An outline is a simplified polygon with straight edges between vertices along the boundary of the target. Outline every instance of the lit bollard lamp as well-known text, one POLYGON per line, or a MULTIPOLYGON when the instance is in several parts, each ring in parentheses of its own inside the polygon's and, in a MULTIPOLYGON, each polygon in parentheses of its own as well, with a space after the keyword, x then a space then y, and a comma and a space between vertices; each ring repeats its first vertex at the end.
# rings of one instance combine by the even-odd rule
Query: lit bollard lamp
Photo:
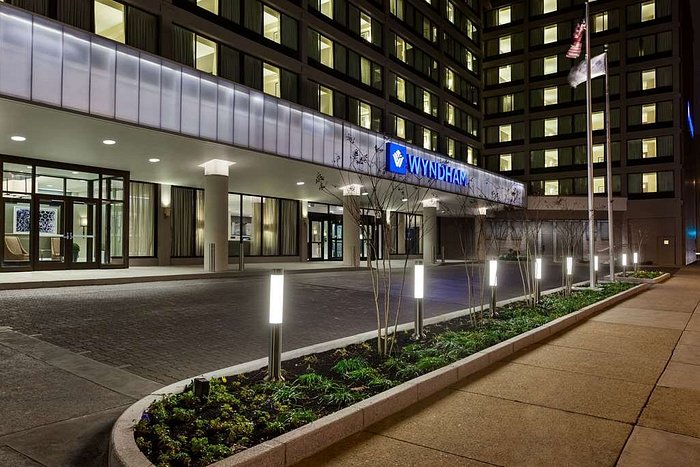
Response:
POLYGON ((628 261, 627 254, 628 253, 623 253, 622 256, 623 278, 624 277, 626 277, 627 259, 628 261))
POLYGON ((281 374, 281 341, 283 317, 284 276, 283 269, 274 269, 271 274, 270 279, 270 304, 269 313, 270 337, 268 363, 268 374, 265 380, 276 381, 280 381, 284 380, 281 374))
POLYGON ((415 340, 419 340, 425 337, 423 322, 424 320, 424 266, 422 261, 416 261, 414 268, 414 297, 416 302, 415 321, 413 339, 415 340))
POLYGON ((541 290, 542 268, 542 258, 535 258, 535 267, 534 276, 535 280, 534 284, 535 292, 535 304, 540 303, 541 295, 541 290))
POLYGON ((598 283, 598 279, 599 263, 599 259, 597 255, 593 257, 594 263, 594 273, 595 271, 594 278, 595 282, 594 286, 598 283))
POLYGON ((573 257, 567 257, 566 260, 566 295, 569 296, 571 295, 572 287, 573 263, 573 257))
POLYGON ((496 296, 497 278, 497 274, 498 260, 489 260, 489 285, 491 289, 490 314, 493 316, 496 314, 496 296))
POLYGON ((638 270, 638 254, 637 252, 633 252, 633 262, 634 272, 637 272, 638 270))

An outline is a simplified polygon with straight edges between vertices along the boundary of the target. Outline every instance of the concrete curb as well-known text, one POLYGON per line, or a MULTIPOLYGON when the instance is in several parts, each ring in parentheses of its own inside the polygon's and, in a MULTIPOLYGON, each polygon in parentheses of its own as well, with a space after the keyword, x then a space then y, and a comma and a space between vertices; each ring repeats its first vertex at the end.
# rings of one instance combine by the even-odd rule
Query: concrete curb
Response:
POLYGON ((647 283, 650 284, 655 284, 659 283, 664 282, 670 278, 671 274, 666 272, 659 276, 655 278, 651 279, 647 279, 631 277, 626 277, 618 276, 621 281, 637 284, 647 283))
MULTIPOLYGON (((375 423, 410 406, 507 357, 523 348, 541 341, 651 287, 651 283, 642 283, 632 288, 507 340, 439 369, 411 380, 280 436, 213 464, 218 467, 239 466, 289 466, 317 453, 335 443, 370 426, 375 423)), ((164 395, 181 392, 190 379, 166 387, 137 402, 126 410, 115 423, 110 440, 109 467, 143 467, 152 465, 136 446, 133 434, 133 427, 147 407, 155 400, 164 395)), ((265 358, 231 368, 206 374, 211 377, 215 376, 237 374, 261 368, 267 363, 265 358)), ((365 335, 361 335, 321 344, 312 348, 334 344, 365 335)), ((371 331, 370 337, 377 334, 371 331)))

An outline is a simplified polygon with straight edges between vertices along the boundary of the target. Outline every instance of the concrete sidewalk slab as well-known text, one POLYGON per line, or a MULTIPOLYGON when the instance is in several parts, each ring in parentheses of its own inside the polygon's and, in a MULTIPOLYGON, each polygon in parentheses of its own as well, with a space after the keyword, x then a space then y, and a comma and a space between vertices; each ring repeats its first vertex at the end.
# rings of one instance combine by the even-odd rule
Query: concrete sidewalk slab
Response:
POLYGON ((460 391, 448 390, 370 428, 371 432, 449 453, 499 465, 612 465, 618 456, 619 448, 630 433, 632 427, 622 423, 460 391))
POLYGON ((672 356, 671 361, 676 362, 689 364, 696 365, 700 365, 700 346, 679 344, 676 348, 672 356))
POLYGON ((691 466, 700 464, 700 440, 696 438, 643 427, 637 426, 630 437, 618 462, 618 467, 648 467, 691 466))
POLYGON ((607 378, 513 363, 497 365, 452 387, 458 390, 572 412, 629 423, 634 423, 653 388, 651 384, 642 384, 607 378), (538 389, 532 392, 533 387, 538 389))
POLYGON ((700 438, 700 391, 681 388, 671 388, 658 386, 654 391, 638 423, 643 426, 700 438))
POLYGON ((670 362, 657 384, 660 386, 680 388, 685 388, 695 390, 700 390, 700 366, 676 362, 670 362))
POLYGON ((696 331, 700 332, 700 306, 696 307, 695 311, 688 324, 686 329, 690 331, 696 331))
POLYGON ((582 349, 562 347, 549 345, 542 345, 512 357, 512 362, 535 366, 616 379, 644 384, 653 385, 657 380, 667 361, 659 359, 653 359, 631 355, 623 355, 599 352, 582 349))
POLYGON ((700 346, 700 332, 696 331, 690 331, 686 329, 682 334, 680 339, 679 344, 693 346, 700 346))
POLYGON ((0 466, 25 467, 40 467, 41 465, 21 453, 16 451, 8 446, 2 446, 0 443, 0 466))
POLYGON ((643 297, 636 297, 626 301, 625 306, 629 308, 635 308, 655 310, 661 310, 688 313, 692 313, 697 305, 699 297, 696 293, 689 294, 678 291, 676 293, 654 290, 646 292, 643 297))
POLYGON ((605 322, 670 329, 683 330, 688 322, 690 315, 686 313, 653 309, 635 308, 628 302, 624 302, 624 307, 618 306, 595 317, 591 320, 605 322))

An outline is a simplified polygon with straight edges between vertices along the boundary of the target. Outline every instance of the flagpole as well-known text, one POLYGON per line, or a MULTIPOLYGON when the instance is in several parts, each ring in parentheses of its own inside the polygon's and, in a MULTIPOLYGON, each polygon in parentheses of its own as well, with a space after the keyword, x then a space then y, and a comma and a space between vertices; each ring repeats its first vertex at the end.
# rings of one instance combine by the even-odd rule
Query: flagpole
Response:
POLYGON ((585 31, 585 38, 587 70, 586 88, 587 100, 587 161, 588 183, 588 220, 589 224, 588 228, 589 238, 589 284, 591 288, 596 287, 594 263, 595 247, 594 212, 593 179, 592 140, 592 90, 590 36, 589 11, 589 0, 586 0, 585 21, 586 26, 585 31))
POLYGON ((614 247, 613 208, 613 190, 612 179, 611 128, 609 82, 608 73, 609 75, 608 62, 608 45, 606 44, 604 48, 605 56, 605 102, 606 108, 605 112, 606 118, 606 148, 605 152, 606 158, 606 162, 607 206, 608 216, 609 256, 610 281, 615 282, 615 260, 614 247))

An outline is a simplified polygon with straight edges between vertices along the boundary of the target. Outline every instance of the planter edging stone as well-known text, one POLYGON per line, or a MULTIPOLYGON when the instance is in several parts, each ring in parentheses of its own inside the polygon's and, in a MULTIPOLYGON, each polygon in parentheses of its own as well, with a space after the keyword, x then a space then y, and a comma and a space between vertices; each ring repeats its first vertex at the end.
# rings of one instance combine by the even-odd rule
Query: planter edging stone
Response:
MULTIPOLYGON (((652 282, 643 282, 627 290, 554 320, 429 373, 425 374, 284 434, 212 464, 217 467, 242 466, 289 466, 315 454, 345 438, 359 432, 373 424, 414 404, 501 360, 526 347, 539 342, 597 313, 650 288, 652 282)), ((151 403, 164 395, 181 392, 189 379, 166 387, 142 399, 131 406, 118 418, 111 433, 109 451, 109 467, 144 467, 153 465, 138 448, 134 440, 133 427, 151 403)), ((266 358, 233 367, 250 371, 262 368, 267 362, 266 358)), ((213 377, 224 373, 220 370, 207 374, 213 377)), ((236 374, 229 372, 225 375, 236 374)))

